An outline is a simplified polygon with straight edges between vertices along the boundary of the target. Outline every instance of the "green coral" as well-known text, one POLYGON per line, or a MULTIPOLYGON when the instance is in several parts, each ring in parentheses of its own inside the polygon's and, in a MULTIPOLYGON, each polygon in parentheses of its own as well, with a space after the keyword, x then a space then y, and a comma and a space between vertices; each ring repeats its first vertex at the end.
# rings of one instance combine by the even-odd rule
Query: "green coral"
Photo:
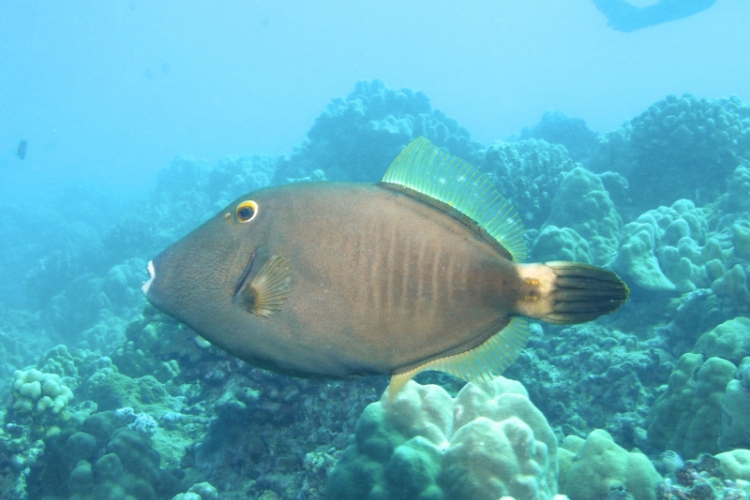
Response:
POLYGON ((78 377, 78 370, 76 366, 76 360, 65 345, 58 345, 46 352, 37 364, 37 367, 40 371, 48 373, 54 373, 62 377, 78 377))
POLYGON ((719 409, 728 382, 734 378, 736 366, 723 358, 713 357, 703 362, 703 355, 694 353, 686 353, 678 361, 676 368, 670 376, 667 391, 657 399, 646 420, 648 441, 657 448, 674 450, 685 457, 692 458, 696 457, 701 453, 719 453, 718 440, 720 435, 721 417, 719 409))
POLYGON ((750 318, 740 316, 727 321, 704 333, 697 340, 692 352, 702 354, 707 358, 716 357, 720 357, 729 361, 738 366, 744 357, 750 356, 750 318))
POLYGON ((689 292, 699 288, 707 288, 710 284, 709 273, 706 268, 707 262, 715 258, 721 262, 724 257, 715 240, 707 241, 707 221, 704 213, 689 200, 683 199, 673 203, 671 207, 661 207, 646 212, 623 228, 622 243, 614 263, 616 269, 632 279, 635 284, 647 290, 689 292))
POLYGON ((586 500, 598 498, 613 498, 613 493, 619 498, 631 500, 652 500, 656 498, 655 487, 661 478, 647 456, 637 451, 629 452, 616 444, 610 434, 603 430, 593 430, 585 440, 575 437, 566 437, 561 446, 560 452, 561 462, 561 491, 572 500, 586 500))
POLYGON ((738 313, 746 314, 750 313, 750 279, 748 273, 743 265, 738 263, 713 282, 710 289, 727 305, 738 313))
POLYGON ((723 213, 732 213, 750 211, 750 168, 746 165, 740 165, 734 170, 727 183, 727 192, 720 198, 720 206, 723 213))
POLYGON ((544 226, 553 226, 570 228, 588 242, 592 263, 599 265, 609 262, 619 247, 619 237, 622 221, 599 177, 583 168, 577 167, 565 176, 552 202, 551 214, 544 226))
POLYGON ((554 225, 547 225, 540 232, 534 242, 531 252, 532 259, 535 261, 545 262, 554 261, 571 261, 587 263, 592 263, 592 258, 588 242, 572 228, 567 227, 559 228, 554 225))
POLYGON ((69 429, 47 440, 44 461, 31 475, 31 481, 35 489, 45 498, 68 498, 72 500, 96 500, 100 499, 119 500, 170 498, 180 490, 177 479, 160 467, 160 455, 151 445, 148 436, 126 427, 126 422, 112 411, 96 413, 83 420, 82 430, 69 429))
POLYGON ((201 482, 190 487, 186 493, 181 493, 175 496, 172 500, 218 500, 219 497, 218 492, 209 482, 201 482))
POLYGON ((617 254, 614 264, 615 269, 624 275, 630 283, 646 290, 655 291, 674 291, 676 287, 663 273, 654 252, 657 245, 658 237, 656 225, 640 220, 627 224, 623 229, 623 242, 617 254))
POLYGON ((480 500, 494 500, 505 495, 520 499, 551 498, 557 491, 557 441, 544 416, 531 403, 524 388, 520 383, 500 377, 491 382, 480 384, 467 384, 453 400, 441 387, 409 382, 390 403, 386 392, 380 401, 367 407, 357 424, 354 444, 345 451, 329 479, 327 496, 330 500, 358 498, 381 499, 415 499, 470 498, 480 500))
POLYGON ((97 402, 100 410, 113 410, 125 407, 132 407, 136 412, 163 413, 169 409, 171 398, 161 383, 151 376, 146 376, 134 379, 112 370, 101 370, 90 377, 84 386, 85 396, 97 402))
POLYGON ((746 221, 739 221, 732 226, 734 247, 735 256, 744 260, 750 261, 750 222, 746 221))
POLYGON ((737 448, 750 448, 750 394, 747 388, 743 386, 741 380, 731 380, 727 385, 721 404, 721 427, 719 439, 719 449, 724 450, 731 450, 737 448))
POLYGON ((171 338, 163 333, 166 325, 148 320, 150 319, 143 317, 138 320, 131 322, 128 326, 126 333, 128 340, 115 351, 112 355, 113 362, 117 365, 119 372, 134 378, 151 375, 161 382, 165 383, 177 376, 180 371, 178 362, 174 359, 158 359, 158 356, 171 338))

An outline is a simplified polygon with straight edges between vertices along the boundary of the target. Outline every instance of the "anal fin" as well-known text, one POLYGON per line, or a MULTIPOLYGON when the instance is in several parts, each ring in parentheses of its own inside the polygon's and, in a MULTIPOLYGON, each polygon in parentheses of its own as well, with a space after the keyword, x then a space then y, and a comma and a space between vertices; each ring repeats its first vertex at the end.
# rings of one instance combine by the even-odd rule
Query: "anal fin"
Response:
POLYGON ((433 370, 441 371, 455 376, 468 382, 479 382, 488 381, 500 375, 506 369, 516 361, 527 344, 530 333, 527 320, 515 315, 508 324, 500 331, 475 348, 464 352, 432 360, 409 370, 392 374, 388 390, 389 400, 393 399, 398 392, 409 380, 422 371, 433 370))

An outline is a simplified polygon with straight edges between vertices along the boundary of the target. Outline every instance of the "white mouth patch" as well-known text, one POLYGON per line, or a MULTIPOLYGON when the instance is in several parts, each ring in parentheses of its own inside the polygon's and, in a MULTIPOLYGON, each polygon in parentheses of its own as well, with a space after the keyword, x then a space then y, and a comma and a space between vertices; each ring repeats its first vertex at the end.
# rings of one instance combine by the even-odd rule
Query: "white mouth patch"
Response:
POLYGON ((149 261, 147 267, 150 277, 147 281, 143 282, 141 289, 142 289, 143 293, 147 295, 150 287, 156 275, 154 266, 153 261, 149 261))

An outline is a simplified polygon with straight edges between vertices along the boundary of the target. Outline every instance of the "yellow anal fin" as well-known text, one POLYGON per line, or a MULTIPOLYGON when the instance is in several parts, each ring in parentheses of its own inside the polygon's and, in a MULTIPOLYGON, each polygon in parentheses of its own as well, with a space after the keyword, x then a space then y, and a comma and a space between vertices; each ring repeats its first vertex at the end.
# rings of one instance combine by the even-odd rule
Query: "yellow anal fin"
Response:
POLYGON ((437 359, 431 360, 424 364, 403 372, 392 374, 388 390, 390 402, 406 383, 418 373, 428 370, 436 370, 451 374, 468 382, 481 382, 488 381, 500 375, 517 360, 528 341, 530 333, 527 320, 515 315, 506 326, 483 343, 471 350, 437 359))
POLYGON ((249 285, 240 291, 240 300, 245 308, 257 316, 269 317, 276 311, 281 310, 284 301, 288 296, 291 277, 291 269, 289 260, 274 254, 264 265, 249 285))

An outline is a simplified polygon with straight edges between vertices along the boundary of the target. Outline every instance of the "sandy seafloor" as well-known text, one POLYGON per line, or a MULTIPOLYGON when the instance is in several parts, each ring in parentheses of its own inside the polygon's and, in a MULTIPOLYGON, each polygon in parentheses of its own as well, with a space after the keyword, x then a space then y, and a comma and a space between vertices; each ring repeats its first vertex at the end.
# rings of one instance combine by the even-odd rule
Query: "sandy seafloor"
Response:
POLYGON ((0 273, 0 387, 3 399, 0 439, 0 499, 447 499, 550 498, 561 494, 573 499, 630 498, 747 498, 750 485, 750 107, 734 96, 712 101, 668 95, 615 130, 597 135, 581 120, 552 112, 511 138, 479 145, 459 123, 432 107, 426 95, 374 81, 358 83, 349 96, 332 100, 308 131, 308 139, 287 156, 250 155, 226 158, 213 166, 182 156, 163 169, 155 189, 133 206, 120 207, 103 194, 85 187, 69 188, 61 199, 32 211, 6 206, 0 213, 0 273), (273 374, 245 364, 197 338, 194 332, 148 305, 140 289, 148 260, 242 194, 268 185, 321 180, 377 182, 400 149, 420 135, 480 168, 514 204, 526 225, 531 261, 576 260, 614 269, 631 287, 631 300, 618 312, 591 323, 567 328, 535 323, 529 347, 503 377, 488 384, 466 385, 446 374, 420 374, 392 403, 380 399, 388 381, 384 376, 352 381, 305 380, 273 374))

